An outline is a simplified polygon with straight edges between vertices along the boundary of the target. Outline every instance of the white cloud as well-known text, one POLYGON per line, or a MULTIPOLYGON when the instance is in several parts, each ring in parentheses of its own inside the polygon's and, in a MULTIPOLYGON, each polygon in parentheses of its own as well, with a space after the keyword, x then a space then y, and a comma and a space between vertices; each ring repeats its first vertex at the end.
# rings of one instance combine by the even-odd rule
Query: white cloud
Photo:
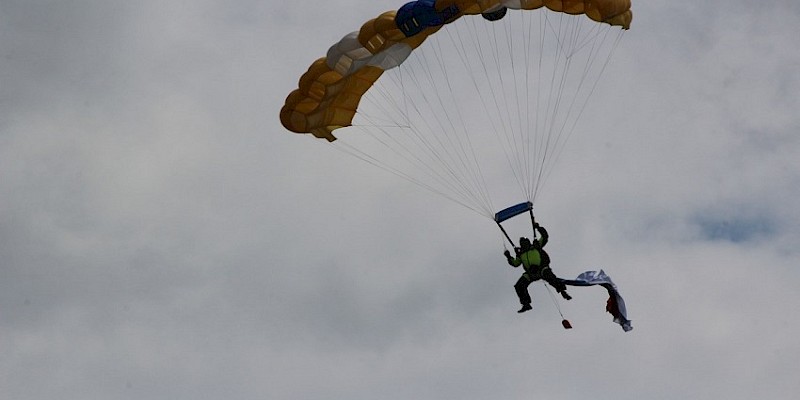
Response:
POLYGON ((537 205, 538 217, 551 233, 549 248, 556 273, 569 278, 588 268, 604 268, 621 288, 635 331, 625 334, 606 312, 602 288, 574 289, 572 301, 558 303, 575 328, 563 331, 558 313, 542 285, 532 285, 535 311, 519 316, 512 286, 520 273, 504 264, 500 234, 492 223, 420 188, 281 128, 277 112, 306 67, 340 37, 398 3, 366 1, 325 4, 242 2, 81 2, 5 1, 0 21, 0 283, 0 397, 17 399, 150 398, 531 398, 790 398, 799 388, 793 373, 798 356, 796 304, 798 214, 797 63, 800 53, 794 45, 800 12, 795 1, 778 1, 756 7, 748 2, 714 1, 690 7, 664 1, 634 3, 635 20, 605 74, 609 86, 599 87, 537 205))

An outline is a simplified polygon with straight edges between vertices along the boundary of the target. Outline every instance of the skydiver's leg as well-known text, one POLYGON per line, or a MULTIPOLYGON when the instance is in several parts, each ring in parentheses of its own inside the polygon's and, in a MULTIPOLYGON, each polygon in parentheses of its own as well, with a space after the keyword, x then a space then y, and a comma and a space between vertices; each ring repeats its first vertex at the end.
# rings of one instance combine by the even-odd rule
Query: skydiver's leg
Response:
POLYGON ((544 280, 557 290, 557 292, 561 294, 563 298, 567 300, 571 300, 571 296, 566 292, 566 285, 558 279, 549 267, 542 270, 542 276, 544 280))
POLYGON ((514 286, 516 292, 523 307, 517 312, 523 312, 532 309, 531 304, 532 300, 528 291, 528 287, 531 282, 527 274, 523 274, 519 279, 514 286))

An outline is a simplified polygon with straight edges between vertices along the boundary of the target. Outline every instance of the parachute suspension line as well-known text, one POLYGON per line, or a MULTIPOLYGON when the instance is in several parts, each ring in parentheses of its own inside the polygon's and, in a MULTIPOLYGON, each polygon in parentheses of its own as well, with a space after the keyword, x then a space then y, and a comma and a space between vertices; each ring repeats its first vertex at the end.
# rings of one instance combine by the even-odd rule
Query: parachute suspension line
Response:
MULTIPOLYGON (((505 38, 504 42, 506 45, 509 63, 511 67, 511 73, 513 92, 516 108, 516 121, 517 131, 519 135, 519 144, 523 149, 523 166, 528 153, 524 151, 524 146, 526 135, 522 121, 522 117, 523 111, 520 98, 519 89, 519 80, 517 73, 517 65, 515 55, 520 53, 515 51, 515 43, 513 29, 514 28, 513 17, 509 17, 509 23, 500 26, 507 28, 503 30, 505 34, 505 38)), ((515 121, 509 121, 510 124, 515 121)), ((525 188, 522 186, 523 192, 525 188)))
MULTIPOLYGON (((565 59, 565 64, 563 68, 560 67, 561 56, 564 54, 561 43, 563 34, 564 14, 559 14, 559 26, 556 34, 557 44, 554 50, 553 62, 546 107, 544 113, 543 129, 542 134, 544 143, 541 143, 541 154, 537 159, 539 165, 535 168, 537 172, 535 181, 535 193, 538 192, 551 150, 554 121, 558 114, 558 106, 563 95, 564 80, 567 75, 569 59, 565 59), (556 82, 559 82, 558 89, 556 89, 556 82), (557 75, 561 70, 561 76, 557 75)), ((548 26, 551 19, 547 18, 548 26)), ((546 51, 543 47, 542 52, 546 51)))
MULTIPOLYGON (((551 77, 547 108, 544 116, 545 118, 543 154, 539 161, 538 171, 536 180, 537 186, 536 191, 543 182, 543 177, 547 167, 553 144, 557 141, 554 137, 554 129, 559 112, 565 82, 571 62, 571 58, 565 58, 564 67, 560 67, 561 56, 565 54, 563 51, 563 46, 557 46, 553 61, 553 73, 551 77), (559 77, 558 71, 562 71, 559 77)), ((560 43, 562 33, 563 15, 558 19, 560 20, 558 37, 560 43)))
MULTIPOLYGON (((414 178, 408 174, 403 172, 399 169, 393 168, 364 152, 344 142, 332 146, 337 150, 350 156, 354 157, 374 166, 384 170, 436 194, 480 215, 490 217, 485 212, 474 207, 445 192, 414 178)), ((359 126, 359 129, 365 130, 359 126)), ((321 142, 317 140, 313 142, 321 142)))
MULTIPOLYGON (((539 111, 544 119, 543 123, 537 125, 537 129, 542 129, 542 133, 537 133, 537 138, 541 138, 539 153, 534 158, 538 164, 529 168, 536 173, 531 199, 535 199, 552 172, 552 168, 560 157, 570 137, 574 134, 577 124, 585 110, 589 99, 597 86, 621 38, 624 31, 620 30, 612 45, 608 39, 613 28, 594 24, 586 30, 583 20, 560 14, 557 21, 542 14, 542 43, 547 32, 551 32, 555 37, 553 68, 549 90, 547 106, 539 111), (602 68, 593 66, 602 62, 602 68), (583 53, 582 57, 574 57, 579 53, 583 53), (563 97, 568 93, 573 98, 563 97), (573 68, 583 63, 580 68, 573 68)), ((546 59, 544 46, 541 48, 540 61, 546 59)), ((541 83, 537 89, 537 95, 541 90, 541 83)))
MULTIPOLYGON (((488 86, 488 91, 491 95, 492 104, 497 113, 487 112, 488 120, 492 127, 492 132, 499 137, 499 131, 508 132, 506 122, 511 120, 510 107, 506 106, 501 107, 498 100, 498 96, 492 81, 492 76, 502 79, 502 75, 494 74, 489 74, 486 62, 490 60, 494 60, 493 66, 496 67, 500 64, 496 46, 488 46, 493 50, 491 58, 486 56, 483 50, 482 40, 475 23, 476 18, 471 18, 464 21, 472 21, 471 25, 464 24, 464 28, 458 23, 446 26, 445 29, 452 45, 452 49, 456 50, 457 54, 472 82, 472 86, 475 90, 482 104, 487 111, 491 109, 486 101, 485 91, 481 89, 474 64, 467 61, 469 54, 475 53, 482 69, 485 80, 480 80, 488 86), (453 38, 452 30, 460 31, 466 30, 467 34, 457 34, 458 42, 453 38), (463 37, 473 38, 467 41, 471 46, 472 50, 468 50, 468 46, 464 43, 463 37), (497 118, 504 110, 507 118, 497 118)), ((503 150, 516 180, 521 183, 518 172, 525 168, 514 168, 510 161, 510 155, 518 155, 519 151, 513 151, 506 145, 507 141, 500 141, 503 150)), ((482 37, 496 37, 488 34, 482 37)), ((487 26, 483 24, 485 30, 489 32, 487 26)), ((480 176, 484 177, 481 171, 480 176)), ((470 144, 471 140, 467 139, 470 144)), ((474 150, 474 146, 470 148, 474 150)), ((485 179, 483 182, 485 187, 485 179)))
MULTIPOLYGON (((487 57, 482 45, 482 41, 475 22, 477 18, 472 18, 472 30, 469 31, 472 37, 473 48, 482 68, 486 84, 491 95, 496 113, 490 113, 488 114, 498 116, 502 130, 493 129, 493 132, 498 139, 514 178, 520 187, 524 187, 522 175, 524 169, 520 167, 519 154, 511 140, 513 129, 510 125, 510 115, 506 118, 499 117, 505 111, 508 116, 508 106, 501 107, 492 77, 497 77, 500 81, 500 88, 503 89, 502 74, 489 74, 489 68, 486 61, 494 60, 493 66, 494 70, 498 70, 499 65, 499 61, 496 55, 496 46, 490 46, 492 57, 487 57), (516 160, 516 167, 513 161, 511 160, 516 160)), ((486 34, 484 37, 493 37, 485 23, 483 26, 486 34)), ((484 97, 478 88, 480 99, 484 97)), ((496 37, 493 43, 497 44, 496 37)), ((501 100, 506 100, 501 95, 501 100)), ((472 72, 471 68, 468 69, 472 72)))
MULTIPOLYGON (((420 92, 427 105, 426 110, 440 109, 442 113, 433 112, 433 118, 439 126, 437 131, 429 126, 427 130, 435 141, 428 140, 426 135, 418 135, 417 137, 435 158, 438 164, 457 184, 465 198, 469 198, 476 203, 481 203, 480 198, 475 193, 474 187, 470 189, 470 184, 465 181, 453 166, 461 164, 462 170, 467 170, 462 156, 452 154, 453 142, 451 132, 456 131, 455 124, 444 106, 445 102, 441 98, 441 92, 437 90, 432 91, 436 96, 436 105, 431 101, 428 90, 424 90, 424 88, 436 87, 436 81, 427 65, 431 65, 426 61, 427 55, 424 49, 418 49, 420 57, 424 62, 415 59, 417 66, 424 71, 422 75, 427 78, 427 82, 422 83, 417 73, 411 73, 412 79, 416 85, 416 90, 420 92), (449 146, 442 141, 443 136, 451 145, 449 146), (444 114, 444 121, 447 122, 447 126, 443 123, 443 119, 439 114, 444 114)), ((422 116, 423 112, 412 102, 414 108, 418 115, 422 116)), ((484 206, 486 216, 491 214, 491 206, 484 206)), ((428 118, 419 118, 424 122, 428 118)))
MULTIPOLYGON (((405 78, 401 84, 407 111, 399 113, 404 115, 405 125, 413 125, 410 118, 417 116, 428 134, 424 136, 418 129, 409 129, 408 133, 413 133, 416 141, 433 163, 422 163, 426 166, 437 165, 436 169, 443 170, 445 175, 460 188, 456 190, 461 196, 484 209, 482 215, 492 215, 493 207, 489 199, 487 187, 477 160, 477 155, 468 135, 454 133, 460 129, 465 129, 459 109, 448 108, 446 104, 456 104, 452 81, 447 75, 441 57, 429 57, 430 50, 422 47, 415 52, 417 56, 410 58, 398 70, 408 72, 408 83, 420 94, 414 96, 415 102, 406 97, 408 90, 405 78), (439 126, 436 130, 428 124, 429 120, 439 126), (434 76, 433 71, 444 77, 437 80, 434 76), (460 122, 461 128, 456 128, 456 122, 460 122), (443 112, 433 112, 429 110, 440 110, 443 112), (446 84, 447 91, 441 88, 446 84), (443 99, 449 95, 449 100, 443 99)), ((412 150, 407 150, 413 158, 419 159, 412 150)), ((386 135, 393 139, 395 135, 386 135)), ((367 93, 378 92, 372 90, 367 93)))
MULTIPOLYGON (((546 32, 546 28, 548 20, 547 12, 538 14, 539 19, 538 52, 536 91, 536 99, 534 111, 534 138, 533 142, 534 148, 533 150, 534 154, 533 160, 539 159, 541 151, 541 134, 542 128, 540 128, 542 117, 541 107, 542 99, 542 77, 544 62, 546 32)), ((528 164, 527 169, 531 173, 528 197, 535 201, 538 190, 538 182, 535 178, 538 173, 532 164, 528 164)))
MULTIPOLYGON (((436 172, 436 169, 431 167, 430 163, 424 160, 415 152, 410 149, 400 141, 398 139, 398 135, 392 135, 382 126, 373 123, 365 126, 367 126, 379 129, 376 131, 382 133, 386 140, 394 143, 394 146, 389 144, 385 141, 381 140, 378 135, 363 135, 366 137, 371 137, 378 142, 382 144, 388 149, 411 164, 425 167, 422 171, 439 182, 444 185, 449 185, 450 181, 443 179, 443 175, 436 173, 431 173, 430 171, 436 172), (397 152, 397 150, 404 150, 404 152, 397 152)), ((417 130, 410 126, 408 126, 406 131, 414 134, 414 137, 418 139, 423 136, 417 130)), ((385 93, 384 89, 379 85, 375 85, 378 93, 385 93)), ((359 114, 368 121, 371 121, 370 117, 363 113, 359 114)), ((375 101, 376 106, 380 107, 383 101, 375 101)), ((381 163, 376 159, 372 159, 376 162, 381 163)), ((457 192, 459 189, 450 189, 457 192)), ((409 125, 407 118, 406 119, 407 126, 409 125)), ((368 101, 372 97, 367 97, 368 101)))
MULTIPOLYGON (((482 68, 484 81, 487 85, 492 98, 496 113, 489 113, 490 116, 499 116, 501 112, 501 108, 498 101, 498 96, 489 74, 483 49, 482 43, 478 34, 478 29, 476 25, 476 18, 470 18, 472 25, 472 29, 466 29, 467 33, 471 34, 471 41, 467 42, 472 44, 475 55, 476 54, 482 68)), ((458 35, 461 47, 465 54, 463 62, 469 71, 478 93, 481 100, 485 104, 483 93, 479 87, 475 74, 471 66, 472 64, 467 61, 466 52, 466 46, 462 38, 462 35, 458 35)), ((509 128, 506 125, 506 120, 498 117, 499 122, 503 132, 507 132, 509 128)), ((498 131, 495 127, 494 131, 497 135, 498 131)), ((494 127, 497 125, 493 123, 494 127)))
MULTIPOLYGON (((422 172, 442 185, 448 187, 453 193, 460 193, 460 189, 456 186, 452 185, 450 180, 447 179, 430 166, 430 163, 417 156, 417 152, 412 151, 404 144, 396 139, 397 135, 390 134, 386 129, 374 125, 370 125, 382 133, 386 140, 382 140, 380 135, 373 134, 374 139, 388 149, 392 150, 400 157, 410 164, 425 167, 421 168, 422 172), (388 141, 394 142, 390 145, 388 141), (399 152, 396 150, 404 150, 399 152)), ((418 133, 415 129, 411 128, 411 132, 417 134, 414 136, 419 137, 418 133)), ((388 169, 399 172, 398 168, 383 168, 388 169)), ((377 163, 381 163, 376 158, 369 157, 377 163)), ((362 152, 365 156, 367 154, 362 152)))
POLYGON ((491 61, 495 70, 502 71, 502 66, 507 64, 511 66, 512 71, 510 79, 511 83, 506 82, 507 76, 502 73, 495 73, 500 87, 504 93, 514 93, 516 108, 516 119, 512 115, 511 95, 501 96, 502 106, 509 129, 503 132, 505 137, 500 139, 503 148, 507 153, 507 159, 513 175, 517 181, 523 195, 526 193, 527 171, 525 157, 524 139, 526 135, 519 121, 521 121, 518 85, 516 74, 517 67, 514 58, 515 54, 513 50, 513 36, 511 28, 513 18, 509 18, 507 24, 491 23, 491 30, 484 24, 486 35, 493 43, 490 47, 490 58, 480 54, 482 60, 491 61), (498 26, 502 28, 503 38, 499 40, 498 26), (507 49, 505 54, 501 54, 503 49, 507 49), (506 46, 501 46, 501 40, 506 46), (510 84, 514 88, 509 88, 510 84))
MULTIPOLYGON (((559 143, 553 158, 555 163, 562 154, 566 144, 574 133, 578 122, 585 110, 589 100, 594 92, 602 76, 622 38, 624 31, 620 29, 614 39, 612 44, 608 45, 608 38, 611 31, 610 29, 601 34, 600 31, 590 35, 583 44, 577 47, 582 47, 591 44, 589 49, 590 55, 585 66, 578 87, 582 88, 586 80, 590 81, 586 83, 591 85, 586 96, 583 96, 583 101, 577 105, 578 109, 576 117, 569 121, 565 119, 560 131, 564 133, 563 140, 559 139, 559 143), (590 78, 591 70, 600 57, 603 48, 607 44, 610 48, 599 70, 595 76, 590 78), (567 129, 567 122, 571 123, 567 129)), ((578 101, 578 96, 575 96, 570 104, 568 114, 570 114, 578 101)))
MULTIPOLYGON (((517 171, 519 175, 524 177, 524 172, 522 155, 520 151, 521 144, 518 140, 518 130, 513 123, 514 119, 511 114, 511 107, 507 96, 501 96, 503 110, 506 116, 506 121, 510 129, 506 133, 506 141, 510 149, 512 164, 512 170, 517 171)), ((490 48, 491 60, 496 71, 501 71, 500 43, 498 42, 497 23, 491 23, 491 32, 486 26, 487 37, 491 37, 493 44, 490 48)), ((496 73, 500 87, 504 93, 508 85, 505 79, 505 74, 501 73, 496 73)), ((509 54, 509 58, 513 58, 513 54, 509 54)))
MULTIPOLYGON (((537 142, 539 135, 536 126, 539 115, 539 95, 536 96, 535 101, 531 101, 531 86, 535 85, 540 88, 540 78, 531 83, 531 75, 533 70, 536 69, 537 74, 541 74, 541 50, 538 58, 540 64, 538 68, 531 62, 531 58, 536 49, 533 35, 534 15, 527 13, 519 13, 522 41, 523 39, 523 49, 525 80, 525 106, 524 110, 525 116, 524 134, 523 136, 524 144, 523 148, 524 154, 524 163, 523 168, 527 176, 524 187, 527 200, 531 202, 535 200, 533 195, 534 191, 535 173, 531 166, 537 157, 538 146, 537 142), (533 114, 533 122, 531 119, 531 114, 533 114)), ((541 12, 538 17, 541 18, 541 12)), ((541 43, 538 47, 541 49, 541 43)))
MULTIPOLYGON (((494 209, 487 187, 483 172, 474 147, 470 138, 472 135, 468 134, 467 128, 464 124, 465 119, 461 113, 461 107, 454 107, 458 115, 458 119, 462 124, 462 134, 455 137, 463 137, 465 141, 458 141, 464 160, 471 161, 470 163, 466 163, 465 167, 470 171, 475 186, 477 190, 476 194, 481 198, 489 213, 494 209)), ((441 58, 443 53, 440 42, 436 40, 436 44, 439 48, 439 51, 435 53, 444 74, 448 89, 454 104, 457 98, 454 92, 451 80, 447 71, 448 70, 441 58)))
MULTIPOLYGON (((361 103, 369 103, 378 109, 381 113, 375 115, 364 110, 364 106, 356 110, 356 114, 372 121, 379 119, 385 121, 385 125, 374 122, 368 126, 400 127, 409 128, 411 125, 408 119, 408 107, 404 95, 402 101, 402 107, 398 102, 389 92, 383 83, 384 81, 378 81, 362 96, 361 103), (381 101, 373 100, 375 97, 379 97, 381 101)), ((387 74, 390 81, 397 87, 403 87, 402 71, 398 70, 399 79, 391 74, 387 74)), ((352 123, 353 126, 360 126, 355 120, 352 123)))
MULTIPOLYGON (((525 78, 525 117, 526 121, 524 129, 526 133, 524 147, 527 157, 531 157, 531 145, 532 137, 535 137, 535 130, 532 132, 531 121, 531 84, 530 80, 531 70, 531 56, 533 43, 532 38, 532 28, 533 26, 532 17, 526 13, 519 13, 521 22, 524 52, 525 78)), ((527 166, 531 164, 529 160, 525 165, 525 170, 528 175, 526 180, 525 193, 528 201, 533 201, 533 191, 531 181, 532 179, 530 170, 527 166)))
MULTIPOLYGON (((459 187, 458 176, 447 168, 447 164, 445 162, 442 169, 433 168, 430 161, 425 161, 418 155, 420 152, 413 151, 399 140, 404 135, 391 134, 382 126, 373 123, 361 126, 362 130, 367 127, 375 128, 370 131, 371 135, 363 135, 363 137, 373 139, 391 151, 391 153, 406 160, 409 164, 414 165, 426 175, 462 198, 470 198, 467 188, 459 187), (381 140, 377 133, 382 133, 386 140, 381 140), (388 145, 387 140, 394 143, 388 145), (438 172, 444 169, 444 174, 438 172)), ((360 150, 362 160, 369 157, 368 163, 379 165, 382 169, 387 170, 435 193, 442 194, 441 190, 432 189, 429 184, 423 184, 419 179, 411 179, 408 173, 403 173, 397 168, 389 167, 389 164, 369 156, 364 152, 360 150)), ((411 137, 422 143, 417 145, 421 149, 425 149, 426 137, 411 125, 403 130, 408 133, 412 133, 411 137)), ((436 149, 428 144, 427 151, 421 153, 441 161, 441 157, 436 149)), ((491 215, 491 210, 477 211, 474 205, 466 207, 487 217, 491 215)), ((378 90, 368 92, 368 94, 385 93, 381 85, 374 85, 378 90)), ((417 114, 422 114, 414 102, 410 102, 415 109, 417 114)), ((362 112, 360 116, 370 122, 370 117, 362 112)), ((410 115, 406 112, 406 125, 410 125, 408 119, 410 115)), ((367 95, 364 99, 371 102, 373 97, 367 95)), ((458 199, 457 203, 466 206, 464 201, 458 199)), ((446 195, 447 198, 453 200, 453 195, 446 195)), ((426 119, 422 117, 421 121, 427 125, 426 119)), ((381 101, 374 101, 379 105, 385 103, 381 101)), ((355 153, 355 148, 349 147, 354 150, 349 153, 355 153)))
MULTIPOLYGON (((577 86, 576 93, 580 91, 583 86, 590 71, 590 67, 594 63, 596 55, 594 49, 597 40, 593 40, 593 45, 588 56, 577 86)), ((568 118, 564 118, 560 128, 556 129, 555 152, 555 158, 557 158, 566 143, 566 138, 561 140, 562 136, 565 132, 566 126, 570 122, 568 118)), ((584 45, 579 45, 580 31, 580 25, 576 24, 575 25, 571 39, 571 45, 568 49, 570 64, 571 66, 572 56, 580 48, 584 45)), ((577 95, 573 97, 565 115, 570 116, 578 99, 577 95)), ((572 127, 566 133, 567 138, 570 136, 583 110, 573 120, 572 127)), ((584 106, 588 103, 588 95, 583 102, 584 106)))
MULTIPOLYGON (((468 74, 482 104, 484 109, 489 110, 489 106, 486 102, 485 98, 476 78, 476 73, 472 67, 472 64, 467 61, 467 49, 461 34, 456 35, 459 39, 457 44, 449 28, 446 31, 453 47, 457 52, 462 63, 468 74)), ((497 101, 497 96, 491 83, 487 69, 483 59, 481 42, 478 38, 475 23, 476 18, 470 18, 473 30, 466 29, 472 36, 471 44, 474 52, 480 56, 478 58, 481 62, 483 69, 484 76, 488 85, 495 107, 499 114, 500 108, 497 101)), ((492 126, 492 132, 497 136, 499 131, 498 124, 493 117, 495 113, 487 113, 487 118, 492 126)), ((506 146, 501 142, 503 150, 508 161, 509 158, 509 152, 506 146)), ((501 128, 506 132, 506 127, 502 118, 499 118, 501 128)), ((514 169, 512 168, 516 181, 520 182, 519 178, 514 169)), ((455 24, 454 30, 458 30, 459 24, 455 24)))
POLYGON ((530 170, 528 166, 532 157, 530 147, 531 133, 529 127, 523 123, 523 113, 528 121, 529 107, 527 101, 523 103, 529 95, 521 96, 519 88, 522 84, 527 92, 529 87, 528 74, 528 64, 526 58, 529 51, 527 47, 524 34, 522 34, 522 48, 518 50, 519 44, 517 39, 517 34, 524 31, 524 16, 522 12, 518 12, 518 25, 515 18, 509 16, 506 32, 506 42, 508 46, 509 63, 511 67, 511 75, 513 79, 513 93, 517 110, 516 133, 514 143, 518 148, 519 159, 517 168, 524 177, 520 188, 526 199, 530 201, 530 170))
MULTIPOLYGON (((588 58, 587 56, 586 64, 576 89, 576 94, 573 98, 569 106, 564 114, 565 116, 560 128, 552 127, 556 136, 554 143, 554 149, 556 156, 561 152, 557 149, 563 147, 567 140, 561 140, 563 134, 566 126, 569 121, 568 115, 571 115, 572 110, 578 98, 577 94, 581 91, 590 67, 593 64, 595 56, 593 51, 590 51, 588 58)), ((569 41, 570 46, 565 49, 565 56, 567 60, 567 67, 560 86, 560 91, 563 92, 570 66, 572 65, 573 57, 578 48, 583 46, 578 46, 581 28, 581 24, 576 23, 572 25, 570 37, 564 38, 569 41)), ((558 97, 559 107, 562 100, 561 92, 558 97)), ((577 116, 573 121, 577 122, 577 116)))
MULTIPOLYGON (((494 208, 487 188, 487 184, 473 144, 471 139, 472 135, 468 132, 468 128, 464 124, 465 119, 461 112, 461 107, 454 107, 458 115, 458 120, 462 123, 463 129, 462 134, 455 137, 464 139, 458 142, 464 159, 470 161, 465 167, 471 174, 472 179, 477 190, 477 195, 479 195, 489 215, 494 208)), ((442 62, 442 70, 445 76, 446 80, 453 104, 457 103, 457 97, 454 92, 452 82, 449 76, 448 70, 442 62)), ((440 49, 436 54, 441 59, 443 53, 441 50, 441 42, 435 42, 440 49)), ((474 128, 469 128, 469 130, 474 130, 474 128)))
MULTIPOLYGON (((471 64, 467 60, 467 50, 461 35, 459 33, 455 36, 459 38, 458 44, 454 39, 450 29, 446 29, 452 47, 458 54, 463 66, 468 74, 478 97, 482 104, 484 109, 489 109, 477 81, 476 76, 471 64)), ((469 139, 470 135, 466 135, 469 142, 473 157, 476 161, 475 163, 478 167, 478 171, 483 184, 484 189, 487 187, 483 172, 480 169, 480 164, 477 160, 477 155, 475 154, 474 147, 469 139)), ((492 131, 497 135, 498 128, 494 118, 491 117, 491 114, 486 114, 490 116, 487 118, 492 126, 492 131)), ((489 206, 494 209, 487 191, 485 197, 489 206)), ((488 76, 485 66, 484 68, 484 74, 488 76)), ((492 93, 495 100, 495 105, 497 105, 496 98, 492 93)), ((458 30, 457 26, 453 29, 458 30)))
POLYGON ((402 107, 398 105, 393 96, 390 96, 385 90, 383 85, 373 84, 373 87, 380 91, 384 99, 386 99, 399 111, 401 119, 403 120, 403 124, 399 124, 400 127, 411 128, 411 122, 409 118, 408 98, 405 94, 404 85, 404 70, 401 68, 397 68, 397 74, 386 74, 390 81, 396 86, 401 88, 402 98, 401 97, 402 107))
MULTIPOLYGON (((448 113, 445 104, 455 105, 456 101, 451 82, 445 66, 441 57, 441 46, 434 51, 432 56, 435 60, 444 79, 442 79, 446 85, 448 90, 435 90, 439 104, 445 112, 444 114, 452 129, 451 131, 444 131, 444 137, 447 141, 447 145, 442 146, 447 150, 451 150, 453 153, 448 152, 452 160, 459 165, 459 170, 463 172, 464 176, 467 180, 464 185, 470 188, 469 191, 477 203, 482 203, 488 214, 491 209, 491 205, 486 201, 485 188, 485 183, 482 184, 475 171, 477 162, 474 158, 470 161, 469 155, 464 142, 456 139, 470 137, 465 132, 467 129, 463 122, 463 118, 458 107, 454 107, 454 111, 457 115, 453 117, 448 113), (448 102, 442 99, 445 93, 450 95, 448 102), (456 129, 454 120, 460 122, 460 128, 456 129), (457 134, 456 131, 462 131, 461 135, 457 134)), ((436 88, 437 80, 433 76, 431 71, 428 68, 426 71, 432 85, 436 88)), ((435 65, 427 61, 424 65, 435 65)), ((433 44, 438 45, 438 41, 434 41, 433 44)), ((422 55, 427 58, 427 52, 422 55)))
MULTIPOLYGON (((566 319, 561 309, 559 302, 557 298, 553 293, 550 287, 543 281, 542 280, 542 284, 545 288, 552 302, 560 316, 561 316, 562 320, 566 321, 566 319)), ((570 329, 566 326, 565 324, 565 328, 570 329)))
MULTIPOLYGON (((574 49, 580 30, 581 25, 576 18, 566 18, 562 14, 559 19, 556 54, 553 61, 558 64, 563 57, 563 68, 555 67, 551 89, 555 89, 556 94, 549 97, 553 100, 552 111, 547 114, 550 119, 547 128, 545 149, 547 153, 542 159, 539 181, 542 185, 550 171, 547 165, 553 165, 555 161, 553 154, 562 142, 563 127, 569 120, 571 107, 564 112, 562 105, 564 93, 573 62, 574 49), (564 115, 561 130, 557 126, 560 115, 564 115), (559 77, 554 73, 559 70, 563 71, 559 77)), ((577 99, 582 85, 582 81, 576 86, 573 102, 577 99)))
MULTIPOLYGON (((376 122, 369 125, 371 126, 404 127, 410 127, 408 120, 404 117, 408 113, 400 111, 399 116, 391 110, 398 110, 407 109, 407 105, 401 108, 394 98, 387 93, 383 85, 376 84, 371 88, 373 89, 362 97, 362 101, 368 102, 381 111, 382 118, 376 115, 372 115, 359 110, 355 112, 371 121, 382 120, 380 124, 376 122), (371 101, 371 97, 378 95, 384 101, 371 101)), ((354 123, 353 126, 359 126, 354 123)))
POLYGON ((534 15, 529 16, 529 24, 528 35, 535 35, 538 40, 534 46, 534 39, 529 40, 531 44, 527 51, 537 57, 536 65, 530 67, 536 69, 535 93, 536 97, 531 109, 534 116, 531 138, 528 143, 528 151, 531 155, 525 167, 529 174, 527 195, 531 202, 535 202, 539 177, 539 173, 537 161, 543 158, 547 151, 543 150, 545 126, 548 117, 544 105, 547 98, 545 91, 547 88, 542 77, 546 72, 546 54, 548 39, 548 33, 546 29, 549 19, 549 12, 538 13, 538 34, 534 33, 533 24, 534 15))
POLYGON ((532 192, 534 177, 532 169, 530 167, 533 161, 536 157, 536 146, 535 141, 537 136, 535 128, 532 128, 530 115, 534 113, 534 119, 539 113, 535 106, 532 109, 531 98, 531 85, 536 84, 538 87, 538 82, 531 82, 531 73, 533 66, 531 63, 531 57, 533 50, 532 30, 533 24, 532 15, 528 13, 519 13, 519 36, 522 43, 522 50, 518 52, 521 56, 521 60, 523 64, 522 72, 523 76, 518 78, 525 90, 523 98, 524 101, 519 114, 525 114, 525 121, 519 120, 523 155, 523 163, 521 167, 526 175, 524 191, 527 200, 533 202, 532 192))

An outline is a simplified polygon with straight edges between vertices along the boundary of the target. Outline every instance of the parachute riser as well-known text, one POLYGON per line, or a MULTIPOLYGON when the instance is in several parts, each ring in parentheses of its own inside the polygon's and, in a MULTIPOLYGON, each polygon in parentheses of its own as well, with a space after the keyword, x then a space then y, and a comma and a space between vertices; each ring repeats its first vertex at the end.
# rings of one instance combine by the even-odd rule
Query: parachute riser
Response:
POLYGON ((511 244, 512 248, 515 247, 515 244, 499 221, 497 224, 499 228, 505 237, 509 242, 511 244))

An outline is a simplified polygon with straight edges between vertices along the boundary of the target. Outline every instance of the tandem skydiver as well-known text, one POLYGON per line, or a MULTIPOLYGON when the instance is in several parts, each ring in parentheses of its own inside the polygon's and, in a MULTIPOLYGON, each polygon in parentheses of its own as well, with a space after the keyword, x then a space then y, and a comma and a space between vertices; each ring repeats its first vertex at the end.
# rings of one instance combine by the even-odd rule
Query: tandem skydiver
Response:
POLYGON ((535 230, 539 232, 540 238, 536 239, 532 242, 526 237, 520 237, 520 247, 515 249, 516 257, 512 257, 508 249, 504 253, 508 262, 512 266, 516 268, 521 264, 525 271, 514 286, 522 307, 518 312, 521 313, 532 309, 531 303, 532 301, 527 287, 533 282, 542 279, 555 288, 558 293, 566 300, 570 300, 571 296, 566 291, 566 285, 559 280, 552 271, 550 267, 550 259, 548 254, 543 250, 543 246, 547 243, 549 236, 546 230, 537 223, 534 223, 535 230))

